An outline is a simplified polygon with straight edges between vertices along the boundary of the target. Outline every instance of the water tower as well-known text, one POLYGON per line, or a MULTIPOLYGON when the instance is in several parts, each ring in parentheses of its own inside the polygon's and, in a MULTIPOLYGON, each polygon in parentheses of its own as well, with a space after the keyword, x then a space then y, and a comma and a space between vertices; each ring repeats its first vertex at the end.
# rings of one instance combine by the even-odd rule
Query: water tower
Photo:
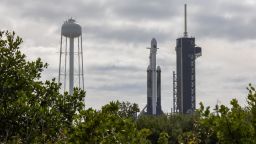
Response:
POLYGON ((62 83, 62 87, 64 91, 68 90, 66 89, 68 86, 69 90, 69 94, 73 95, 73 89, 74 87, 78 87, 84 90, 84 79, 83 62, 83 58, 82 37, 82 29, 80 25, 76 23, 77 22, 73 19, 71 18, 69 19, 63 23, 61 30, 60 52, 59 63, 59 70, 58 83, 62 83), (67 82, 68 79, 68 84, 67 82))

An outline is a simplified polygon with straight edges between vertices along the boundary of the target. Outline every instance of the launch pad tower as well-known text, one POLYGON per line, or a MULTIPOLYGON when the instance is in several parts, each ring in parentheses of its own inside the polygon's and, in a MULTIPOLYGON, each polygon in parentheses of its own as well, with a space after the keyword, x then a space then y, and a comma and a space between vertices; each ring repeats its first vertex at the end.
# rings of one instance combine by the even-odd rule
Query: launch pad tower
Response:
POLYGON ((185 15, 184 36, 176 40, 176 75, 174 71, 173 76, 173 101, 174 99, 173 106, 173 112, 178 113, 184 113, 182 114, 190 113, 194 112, 194 111, 196 107, 196 86, 195 61, 197 57, 201 56, 201 48, 196 46, 194 37, 188 37, 187 28, 187 14, 186 3, 185 6, 185 15))

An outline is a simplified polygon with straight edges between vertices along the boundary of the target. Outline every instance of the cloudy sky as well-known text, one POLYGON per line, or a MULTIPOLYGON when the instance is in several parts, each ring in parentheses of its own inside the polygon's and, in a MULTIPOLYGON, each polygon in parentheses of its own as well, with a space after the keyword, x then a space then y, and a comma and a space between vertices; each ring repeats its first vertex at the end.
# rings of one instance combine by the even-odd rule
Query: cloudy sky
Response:
POLYGON ((196 44, 202 47, 202 57, 198 58, 196 63, 197 83, 197 103, 201 101, 206 105, 214 106, 218 102, 226 105, 232 98, 236 98, 245 105, 247 92, 246 88, 249 83, 256 84, 255 80, 256 76, 256 31, 255 27, 256 19, 256 0, 250 0, 140 0, 54 0, 0 0, 0 12, 1 18, 0 25, 0 29, 14 31, 23 38, 22 50, 30 61, 38 57, 40 57, 49 64, 49 68, 43 72, 43 79, 50 79, 58 76, 58 53, 60 45, 60 29, 63 22, 67 19, 71 17, 75 18, 82 27, 83 31, 83 39, 85 68, 86 106, 89 107, 98 108, 112 100, 136 102, 142 109, 146 104, 146 69, 149 62, 149 50, 145 48, 150 46, 150 40, 154 37, 157 39, 159 48, 157 56, 157 61, 162 69, 162 107, 165 112, 170 112, 172 107, 172 71, 175 70, 175 44, 176 38, 182 36, 183 32, 183 7, 184 3, 188 3, 188 28, 189 36, 196 36, 196 44))

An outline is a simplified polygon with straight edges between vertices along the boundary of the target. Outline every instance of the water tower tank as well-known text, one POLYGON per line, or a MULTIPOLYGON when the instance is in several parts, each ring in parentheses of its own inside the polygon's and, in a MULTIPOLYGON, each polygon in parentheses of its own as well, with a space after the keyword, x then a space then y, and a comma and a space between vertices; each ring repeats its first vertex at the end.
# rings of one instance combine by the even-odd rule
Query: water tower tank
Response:
POLYGON ((70 18, 72 19, 68 19, 67 22, 66 20, 62 26, 61 30, 61 34, 66 37, 72 38, 79 37, 81 35, 82 31, 82 29, 80 25, 76 23, 74 19, 70 18))

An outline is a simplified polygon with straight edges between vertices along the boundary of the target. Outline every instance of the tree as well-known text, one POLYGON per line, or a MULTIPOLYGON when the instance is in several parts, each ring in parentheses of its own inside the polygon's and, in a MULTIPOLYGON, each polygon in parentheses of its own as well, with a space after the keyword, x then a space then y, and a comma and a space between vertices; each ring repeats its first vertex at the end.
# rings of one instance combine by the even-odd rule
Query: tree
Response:
POLYGON ((119 106, 118 116, 119 114, 121 117, 125 117, 126 118, 130 117, 135 119, 137 117, 137 113, 140 111, 139 108, 138 104, 133 103, 132 105, 130 102, 121 102, 123 103, 117 102, 119 106))
POLYGON ((148 129, 152 132, 149 136, 150 141, 153 143, 157 143, 159 140, 160 139, 162 140, 164 134, 162 134, 162 138, 161 135, 161 133, 166 133, 168 134, 168 141, 171 143, 178 143, 179 141, 179 136, 180 136, 184 133, 189 132, 193 129, 193 125, 195 120, 197 116, 191 115, 187 115, 174 114, 170 115, 152 116, 148 115, 140 116, 136 121, 138 129, 142 129, 144 128, 148 129))
POLYGON ((200 115, 200 119, 197 121, 195 129, 196 137, 201 140, 202 143, 209 142, 214 143, 218 142, 223 143, 235 143, 240 144, 245 143, 256 143, 255 136, 256 131, 255 126, 255 110, 256 94, 254 87, 250 84, 248 88, 249 92, 247 99, 248 105, 243 108, 239 105, 237 99, 233 99, 230 101, 231 109, 224 105, 217 105, 213 113, 210 113, 209 108, 204 109, 203 103, 198 111, 200 115))
POLYGON ((19 47, 22 42, 21 37, 16 37, 14 32, 0 32, 0 141, 5 143, 7 142, 14 141, 24 143, 31 143, 38 142, 42 143, 51 142, 56 142, 66 137, 63 134, 64 129, 69 130, 72 124, 73 118, 76 114, 77 111, 81 111, 83 107, 83 98, 85 95, 84 91, 76 89, 73 95, 69 95, 66 93, 63 95, 59 93, 60 85, 55 82, 55 80, 42 82, 40 80, 42 71, 48 66, 43 63, 39 57, 36 61, 27 61, 25 55, 20 52, 19 47))
POLYGON ((169 136, 168 133, 164 132, 161 132, 157 143, 160 144, 168 144, 168 140, 169 136))
POLYGON ((112 102, 102 107, 101 111, 97 111, 92 109, 82 111, 80 115, 76 118, 74 125, 73 131, 69 140, 72 143, 85 143, 83 142, 92 143, 107 143, 105 144, 112 143, 110 144, 118 143, 116 144, 123 143, 130 143, 134 144, 141 143, 149 143, 147 137, 151 132, 147 129, 143 129, 140 131, 138 131, 132 117, 122 117, 119 115, 120 109, 119 110, 120 102, 112 102))
POLYGON ((250 83, 248 88, 247 88, 249 92, 247 97, 247 101, 248 105, 246 108, 248 112, 249 110, 249 118, 252 123, 252 124, 254 131, 254 137, 256 137, 256 91, 254 87, 253 87, 250 83))

